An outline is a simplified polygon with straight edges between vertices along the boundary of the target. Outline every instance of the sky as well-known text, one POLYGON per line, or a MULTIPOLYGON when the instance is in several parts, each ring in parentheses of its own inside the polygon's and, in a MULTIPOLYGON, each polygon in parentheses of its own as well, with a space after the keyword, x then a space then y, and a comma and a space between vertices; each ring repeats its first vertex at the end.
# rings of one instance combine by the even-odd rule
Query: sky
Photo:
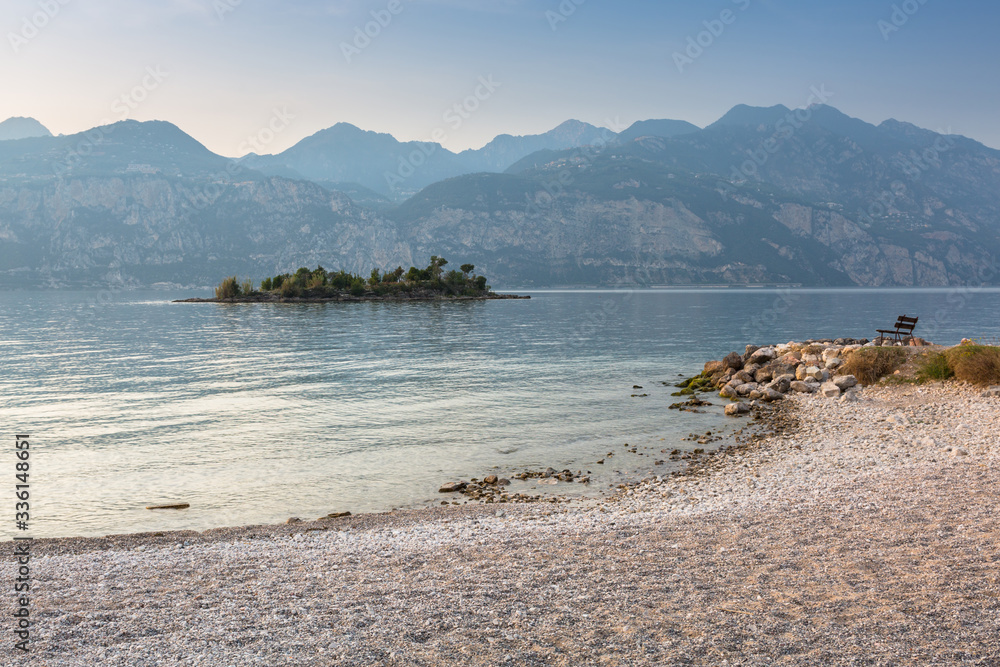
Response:
POLYGON ((248 152, 276 153, 339 121, 394 135, 397 139, 426 141, 435 135, 450 150, 481 147, 498 134, 536 134, 572 118, 619 130, 637 120, 672 117, 707 126, 736 104, 805 106, 813 90, 823 91, 827 103, 873 124, 892 117, 937 131, 959 133, 1000 149, 1000 41, 994 35, 1000 20, 1000 4, 959 0, 836 1, 770 0, 649 1, 617 0, 3 0, 0 17, 0 118, 31 115, 55 133, 74 133, 123 118, 170 121, 217 153, 235 158, 248 152))

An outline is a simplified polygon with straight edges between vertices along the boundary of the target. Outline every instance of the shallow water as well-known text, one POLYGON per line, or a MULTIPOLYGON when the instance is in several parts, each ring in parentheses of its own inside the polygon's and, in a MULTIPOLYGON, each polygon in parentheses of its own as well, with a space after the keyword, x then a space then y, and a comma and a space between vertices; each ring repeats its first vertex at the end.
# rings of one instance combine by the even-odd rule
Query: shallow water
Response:
MULTIPOLYGON (((447 480, 546 467, 593 470, 595 489, 620 481, 619 471, 648 465, 651 459, 624 452, 626 441, 648 453, 680 445, 682 435, 734 425, 715 410, 700 415, 667 411, 673 389, 662 384, 699 371, 703 362, 755 343, 844 336, 871 337, 901 314, 920 315, 917 334, 945 344, 965 337, 1000 338, 1000 290, 702 290, 531 292, 532 300, 449 303, 274 304, 173 304, 170 300, 196 294, 159 292, 21 292, 0 294, 0 332, 4 437, 26 432, 31 435, 32 536, 88 535, 284 521, 289 516, 313 518, 335 511, 376 511, 440 501, 436 488, 447 480), (185 512, 150 512, 145 505, 172 501, 192 504, 185 512), (610 450, 618 455, 602 467, 594 464, 610 450)), ((11 445, 5 458, 12 492, 15 459, 11 445)), ((580 486, 561 485, 545 491, 580 490, 580 486)))

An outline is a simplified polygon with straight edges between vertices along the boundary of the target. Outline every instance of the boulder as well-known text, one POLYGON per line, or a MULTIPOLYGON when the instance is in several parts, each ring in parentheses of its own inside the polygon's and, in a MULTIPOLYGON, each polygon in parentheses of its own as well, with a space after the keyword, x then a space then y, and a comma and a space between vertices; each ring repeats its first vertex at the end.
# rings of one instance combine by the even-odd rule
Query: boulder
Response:
POLYGON ((742 384, 736 387, 736 391, 737 395, 742 396, 748 396, 753 390, 759 389, 760 385, 755 382, 747 382, 749 383, 742 384))
POLYGON ((765 386, 765 389, 775 391, 783 394, 789 392, 791 380, 784 377, 781 377, 773 380, 765 386))
POLYGON ((824 370, 816 366, 808 366, 805 371, 806 379, 813 379, 821 382, 828 379, 828 372, 826 377, 824 377, 824 370))
POLYGON ((841 350, 842 349, 838 347, 826 348, 821 354, 821 358, 827 362, 832 359, 839 358, 841 350))
POLYGON ((460 491, 467 486, 466 482, 458 481, 460 482, 455 482, 447 483, 443 484, 439 489, 439 493, 451 493, 460 491))
POLYGON ((829 370, 834 370, 838 368, 843 365, 844 361, 838 357, 830 357, 825 363, 825 368, 829 370))
POLYGON ((824 382, 819 389, 822 395, 828 398, 839 398, 841 394, 841 389, 833 382, 824 382))
POLYGON ((784 394, 781 392, 771 388, 765 388, 761 391, 763 392, 762 400, 766 402, 771 402, 784 399, 784 394))
POLYGON ((712 375, 716 373, 720 373, 725 370, 725 366, 722 361, 710 361, 704 364, 703 372, 708 375, 712 375))
POLYGON ((763 384, 769 382, 773 379, 773 371, 769 368, 762 368, 757 370, 754 376, 754 380, 759 383, 763 384))
POLYGON ((759 347, 755 345, 746 345, 745 352, 742 357, 744 364, 750 359, 753 353, 759 349, 759 347))
POLYGON ((982 393, 982 397, 991 398, 1000 398, 1000 385, 995 386, 991 386, 982 393))
POLYGON ((802 362, 810 366, 815 366, 821 363, 822 357, 818 354, 803 354, 802 357, 802 362))
POLYGON ((724 398, 728 398, 732 399, 737 397, 736 387, 732 384, 728 384, 723 386, 719 393, 720 397, 724 398))
POLYGON ((859 398, 856 392, 852 391, 847 391, 840 397, 839 401, 845 403, 858 402, 859 398))
POLYGON ((844 375, 833 378, 832 382, 835 383, 838 388, 843 391, 856 386, 859 383, 854 375, 844 375))
POLYGON ((724 411, 726 416, 737 416, 751 412, 750 411, 750 407, 745 403, 740 402, 736 403, 733 403, 726 406, 724 411))
POLYGON ((795 374, 795 380, 804 381, 807 377, 807 371, 808 367, 804 364, 800 364, 796 367, 795 374))
POLYGON ((740 370, 743 366, 743 361, 742 356, 735 352, 730 352, 722 361, 725 366, 734 370, 740 370))
POLYGON ((814 383, 810 383, 797 380, 790 383, 790 390, 800 393, 814 393, 817 389, 817 385, 814 383))
POLYGON ((788 375, 791 379, 795 379, 795 376, 797 364, 786 364, 778 362, 774 362, 769 367, 771 370, 774 378, 784 375, 788 375))
POLYGON ((748 394, 748 398, 753 401, 759 400, 763 398, 764 394, 761 389, 754 389, 748 394))
POLYGON ((766 347, 755 350, 750 356, 749 359, 750 363, 764 364, 774 359, 777 355, 774 347, 766 347))
POLYGON ((759 364, 755 363, 746 363, 741 371, 751 375, 755 375, 757 371, 763 367, 759 364))

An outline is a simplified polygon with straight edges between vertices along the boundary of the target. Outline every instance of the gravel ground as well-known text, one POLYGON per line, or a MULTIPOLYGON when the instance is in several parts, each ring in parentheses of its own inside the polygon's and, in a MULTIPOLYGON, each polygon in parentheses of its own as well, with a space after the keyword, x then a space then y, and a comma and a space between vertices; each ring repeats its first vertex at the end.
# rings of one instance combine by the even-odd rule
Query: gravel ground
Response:
MULTIPOLYGON (((648 480, 607 500, 579 505, 486 505, 349 517, 318 523, 95 539, 40 540, 33 543, 33 636, 29 659, 13 651, 10 632, 0 656, 7 664, 58 665, 605 665, 700 664, 711 665, 1000 665, 1000 521, 997 516, 1000 401, 959 385, 866 389, 855 404, 809 396, 789 398, 765 418, 772 431, 695 462, 688 474, 648 480)), ((9 541, 0 572, 5 582, 15 578, 9 541)))

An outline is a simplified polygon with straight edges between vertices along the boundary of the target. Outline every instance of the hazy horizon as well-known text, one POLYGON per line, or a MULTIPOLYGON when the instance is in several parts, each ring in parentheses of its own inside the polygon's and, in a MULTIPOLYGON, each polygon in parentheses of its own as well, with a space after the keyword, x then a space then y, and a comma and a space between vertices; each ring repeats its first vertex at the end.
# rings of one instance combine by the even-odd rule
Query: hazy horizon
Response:
POLYGON ((714 4, 626 2, 610 6, 586 0, 554 0, 536 5, 525 0, 350 0, 273 5, 235 0, 108 1, 96 6, 64 0, 11 0, 0 11, 6 45, 0 48, 6 91, 0 102, 0 117, 33 116, 55 134, 71 134, 125 118, 170 121, 218 154, 239 157, 239 147, 269 125, 277 112, 290 120, 259 153, 277 153, 322 129, 344 122, 406 141, 430 141, 436 130, 444 132, 443 145, 453 151, 481 147, 500 134, 540 134, 571 118, 599 126, 669 117, 705 127, 736 105, 804 107, 814 85, 832 92, 830 106, 875 125, 891 117, 933 130, 965 135, 992 147, 1000 147, 1000 134, 991 111, 1000 98, 992 65, 1000 51, 989 30, 999 9, 961 1, 947 5, 911 0, 877 6, 858 0, 807 8, 783 0, 720 0, 714 4))

